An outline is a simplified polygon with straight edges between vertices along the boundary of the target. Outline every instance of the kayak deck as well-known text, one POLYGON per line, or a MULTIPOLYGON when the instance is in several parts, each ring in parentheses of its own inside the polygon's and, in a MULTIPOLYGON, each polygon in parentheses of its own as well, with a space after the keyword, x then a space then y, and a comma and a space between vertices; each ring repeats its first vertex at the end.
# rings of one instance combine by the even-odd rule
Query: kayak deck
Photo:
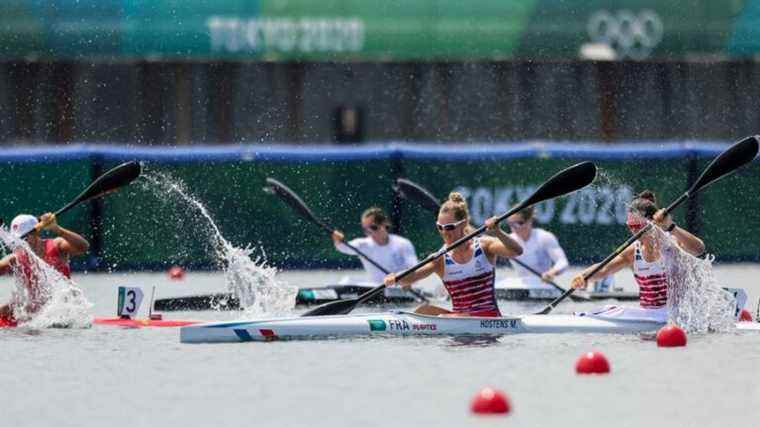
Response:
POLYGON ((398 311, 383 313, 291 318, 264 320, 208 323, 181 327, 179 340, 184 343, 199 343, 265 341, 280 339, 313 339, 339 337, 387 335, 392 336, 425 335, 455 336, 460 335, 499 335, 523 333, 628 333, 655 331, 664 324, 650 320, 628 319, 606 319, 568 315, 527 315, 515 317, 445 317, 421 315, 408 312, 398 311))

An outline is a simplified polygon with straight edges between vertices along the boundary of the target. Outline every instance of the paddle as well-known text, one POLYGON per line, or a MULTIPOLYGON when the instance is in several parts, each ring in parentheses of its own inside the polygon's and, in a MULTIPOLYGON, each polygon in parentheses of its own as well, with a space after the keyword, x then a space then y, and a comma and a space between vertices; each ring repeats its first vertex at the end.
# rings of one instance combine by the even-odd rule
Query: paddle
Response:
MULTIPOLYGON (((83 202, 97 198, 114 191, 134 181, 141 174, 141 167, 139 163, 135 161, 131 161, 119 165, 106 172, 90 184, 85 190, 69 203, 54 213, 55 218, 79 204, 83 202)), ((41 222, 34 229, 38 231, 44 226, 41 222)), ((31 230, 20 237, 22 238, 31 232, 31 230)))
MULTIPOLYGON (((437 214, 440 208, 440 204, 437 200, 428 190, 409 180, 404 178, 398 178, 393 188, 399 195, 409 200, 413 200, 429 211, 437 214)), ((519 260, 511 257, 510 261, 516 263, 543 280, 541 273, 519 260)), ((560 286, 553 281, 545 281, 561 292, 566 292, 566 289, 560 286)), ((590 301, 591 297, 576 295, 570 296, 575 300, 586 301, 590 301)))
MULTIPOLYGON (((709 164, 694 184, 683 194, 665 209, 666 214, 670 213, 673 209, 708 185, 733 172, 740 167, 752 161, 758 152, 758 136, 750 136, 734 144, 722 153, 709 164)), ((584 274, 584 279, 591 277, 637 240, 654 226, 651 220, 646 226, 634 234, 587 274, 584 274)), ((549 304, 541 311, 535 314, 547 314, 562 301, 573 293, 575 289, 571 288, 549 304)))
MULTIPOLYGON (((301 198, 290 189, 282 183, 272 178, 266 178, 267 187, 264 190, 278 196, 288 205, 305 218, 322 228, 331 235, 335 231, 322 221, 318 219, 306 205, 301 198)), ((387 275, 389 271, 360 250, 349 243, 344 241, 343 243, 357 254, 366 260, 387 275)), ((415 290, 411 289, 409 291, 422 301, 428 302, 426 297, 415 290)))
MULTIPOLYGON (((592 182, 596 174, 596 166, 590 162, 583 162, 559 172, 539 187, 536 191, 523 201, 497 218, 497 223, 511 215, 527 207, 540 202, 570 193, 584 187, 592 182)), ((384 285, 382 284, 356 298, 327 303, 307 312, 302 316, 312 316, 342 314, 346 314, 353 310, 356 306, 372 298, 384 289, 384 285)), ((395 277, 399 280, 420 268, 424 265, 440 257, 485 231, 485 224, 477 229, 446 247, 432 254, 417 264, 400 273, 395 277)))

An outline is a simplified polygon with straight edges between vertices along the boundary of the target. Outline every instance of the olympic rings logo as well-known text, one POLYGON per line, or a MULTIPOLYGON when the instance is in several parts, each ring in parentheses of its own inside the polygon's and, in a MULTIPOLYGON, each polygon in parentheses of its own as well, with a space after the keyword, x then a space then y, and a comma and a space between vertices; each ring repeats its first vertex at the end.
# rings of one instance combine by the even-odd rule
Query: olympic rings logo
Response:
POLYGON ((606 44, 613 48, 621 58, 641 59, 647 58, 658 44, 662 41, 664 30, 663 22, 656 12, 646 9, 641 11, 637 14, 630 10, 623 9, 613 13, 606 10, 600 10, 591 15, 587 24, 587 30, 592 42, 606 44))

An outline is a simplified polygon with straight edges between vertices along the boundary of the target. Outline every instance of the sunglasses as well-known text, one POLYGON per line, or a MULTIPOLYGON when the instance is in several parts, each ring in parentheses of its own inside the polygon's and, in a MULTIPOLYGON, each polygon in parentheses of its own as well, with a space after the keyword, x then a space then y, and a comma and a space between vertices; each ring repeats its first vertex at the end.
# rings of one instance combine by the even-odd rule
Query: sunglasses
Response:
POLYGON ((511 227, 521 227, 526 224, 526 221, 522 220, 519 220, 515 221, 508 221, 508 225, 511 227))
POLYGON ((451 231, 453 230, 465 221, 465 219, 452 223, 442 224, 436 222, 436 225, 439 231, 451 231))
POLYGON ((379 230, 381 226, 376 224, 371 224, 368 226, 362 226, 365 232, 375 232, 379 230))

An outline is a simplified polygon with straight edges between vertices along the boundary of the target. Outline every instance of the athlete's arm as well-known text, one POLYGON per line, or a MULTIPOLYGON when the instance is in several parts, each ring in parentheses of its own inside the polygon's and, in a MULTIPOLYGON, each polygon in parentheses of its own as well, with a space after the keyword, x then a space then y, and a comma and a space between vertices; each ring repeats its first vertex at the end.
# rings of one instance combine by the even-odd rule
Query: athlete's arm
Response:
POLYGON ((588 280, 600 280, 619 271, 628 266, 632 265, 633 261, 633 256, 635 248, 634 246, 630 246, 597 272, 590 277, 584 278, 584 275, 594 269, 599 264, 595 264, 589 267, 573 278, 571 286, 574 288, 585 288, 588 280))
POLYGON ((443 276, 443 257, 439 257, 439 258, 422 266, 418 269, 399 280, 396 279, 396 273, 391 273, 386 276, 384 280, 385 286, 391 286, 398 284, 405 288, 410 288, 412 284, 429 276, 435 272, 441 277, 443 276))
POLYGON ((546 276, 545 280, 552 280, 557 275, 565 271, 569 265, 565 252, 559 244, 557 238, 553 234, 547 233, 546 238, 544 242, 546 251, 553 263, 552 267, 547 270, 548 271, 543 272, 542 277, 546 276))
POLYGON ((513 239, 501 229, 496 221, 496 217, 491 217, 485 221, 486 229, 493 232, 493 237, 488 237, 481 238, 481 244, 489 259, 495 261, 496 256, 509 257, 515 257, 521 255, 523 250, 520 244, 513 239))
POLYGON ((661 209, 653 215, 653 219, 658 226, 665 230, 668 230, 673 227, 670 233, 676 240, 681 248, 695 256, 699 256, 704 252, 705 248, 704 242, 699 238, 686 230, 679 227, 674 224, 670 215, 665 215, 665 209, 661 209))
MULTIPOLYGON (((342 232, 336 230, 332 233, 331 237, 334 243, 335 249, 339 252, 348 255, 358 256, 357 253, 350 249, 344 242, 345 237, 342 232)), ((358 248, 360 245, 358 241, 359 239, 354 240, 349 243, 353 246, 358 248)))
POLYGON ((0 259, 0 274, 6 274, 10 272, 11 270, 11 264, 16 261, 15 260, 15 256, 14 254, 10 254, 0 259))
POLYGON ((45 213, 40 218, 40 223, 43 224, 43 229, 49 230, 58 235, 59 237, 54 240, 60 252, 67 255, 74 256, 85 253, 89 248, 89 244, 87 240, 79 234, 58 225, 55 215, 51 213, 45 213))

